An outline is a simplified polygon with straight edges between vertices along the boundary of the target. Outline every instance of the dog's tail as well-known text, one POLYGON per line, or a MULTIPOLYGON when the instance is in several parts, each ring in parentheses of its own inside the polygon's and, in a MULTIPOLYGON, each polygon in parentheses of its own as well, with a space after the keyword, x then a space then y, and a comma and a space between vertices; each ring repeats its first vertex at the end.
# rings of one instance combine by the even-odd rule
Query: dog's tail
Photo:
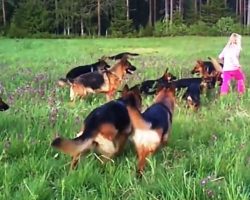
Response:
POLYGON ((112 60, 118 60, 123 58, 124 57, 135 56, 139 56, 139 54, 137 53, 124 52, 113 56, 106 57, 109 59, 112 60))
POLYGON ((151 123, 145 121, 142 115, 138 109, 136 103, 136 98, 132 95, 129 96, 124 99, 124 100, 126 104, 129 116, 131 121, 134 128, 141 129, 149 129, 151 127, 151 123))
POLYGON ((86 150, 90 149, 92 142, 93 142, 92 139, 82 139, 82 137, 80 136, 73 139, 68 139, 60 137, 55 138, 50 145, 54 148, 68 155, 73 156, 77 155, 82 152, 86 150))
POLYGON ((127 52, 127 55, 132 56, 139 56, 139 54, 137 53, 133 53, 127 52))
POLYGON ((213 64, 216 71, 221 72, 222 72, 222 67, 219 62, 215 59, 211 57, 208 57, 208 58, 212 63, 213 64))
POLYGON ((62 87, 69 86, 69 83, 67 79, 65 78, 60 78, 57 82, 58 86, 62 87))
POLYGON ((71 86, 74 82, 74 79, 72 79, 60 78, 57 82, 58 86, 63 87, 67 86, 71 86))

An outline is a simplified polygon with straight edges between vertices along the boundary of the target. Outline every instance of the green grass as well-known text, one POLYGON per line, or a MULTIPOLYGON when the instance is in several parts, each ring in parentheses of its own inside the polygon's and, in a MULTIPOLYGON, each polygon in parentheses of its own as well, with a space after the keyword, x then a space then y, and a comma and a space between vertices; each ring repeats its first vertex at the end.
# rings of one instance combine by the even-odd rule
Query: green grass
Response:
MULTIPOLYGON (((201 200, 205 199, 246 200, 250 198, 250 111, 249 89, 243 99, 239 100, 235 92, 221 99, 216 99, 213 94, 209 97, 202 96, 202 109, 196 113, 186 110, 180 100, 174 114, 173 129, 168 145, 148 160, 144 176, 141 180, 135 178, 136 158, 133 146, 128 145, 124 154, 103 166, 93 154, 81 159, 78 170, 69 172, 70 157, 57 152, 49 146, 56 133, 68 137, 74 137, 79 130, 83 120, 93 108, 106 103, 103 95, 91 95, 84 101, 78 101, 75 105, 69 104, 69 90, 56 87, 57 79, 64 76, 69 69, 79 64, 86 64, 94 62, 103 55, 111 55, 125 51, 139 52, 141 56, 131 61, 139 69, 127 82, 130 86, 148 78, 155 78, 161 76, 166 67, 178 77, 191 77, 190 72, 195 63, 195 59, 205 59, 209 56, 217 56, 228 38, 196 37, 178 37, 171 38, 116 39, 70 40, 33 40, 29 39, 21 40, 0 39, 0 83, 3 87, 1 96, 10 104, 11 108, 6 112, 0 112, 0 199, 58 199, 62 200, 87 199, 142 199, 201 200)), ((241 62, 248 78, 250 74, 250 37, 244 37, 241 62)), ((144 109, 152 103, 152 97, 143 97, 144 109)))

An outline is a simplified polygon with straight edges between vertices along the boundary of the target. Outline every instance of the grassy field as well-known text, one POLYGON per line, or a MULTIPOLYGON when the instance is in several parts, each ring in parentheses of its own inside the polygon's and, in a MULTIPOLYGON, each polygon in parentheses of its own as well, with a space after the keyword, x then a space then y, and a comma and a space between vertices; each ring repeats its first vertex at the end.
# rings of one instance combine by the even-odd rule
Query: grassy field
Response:
MULTIPOLYGON (((202 96, 202 109, 196 113, 186 110, 183 103, 179 102, 174 114, 173 129, 168 145, 148 160, 148 164, 143 178, 140 180, 135 177, 136 161, 135 153, 132 145, 128 145, 124 154, 105 165, 101 164, 93 153, 82 159, 77 170, 69 173, 70 158, 57 152, 49 146, 56 133, 66 137, 74 137, 79 130, 83 120, 91 110, 105 102, 105 97, 101 95, 90 96, 83 102, 78 101, 74 106, 69 101, 69 92, 67 88, 57 88, 56 83, 57 79, 64 76, 69 69, 79 64, 88 64, 94 62, 103 55, 111 55, 125 51, 139 52, 141 56, 131 61, 139 70, 126 81, 130 86, 148 78, 157 78, 162 74, 166 67, 178 77, 191 77, 190 71, 195 63, 196 59, 205 59, 209 56, 217 56, 228 38, 194 37, 177 37, 175 38, 114 39, 73 40, 20 40, 0 39, 0 86, 1 96, 12 107, 8 111, 0 113, 0 199, 32 199, 84 200, 99 199, 144 199, 198 200, 209 199, 234 200, 250 200, 250 105, 249 90, 243 98, 239 100, 234 92, 222 99, 217 99, 213 93, 207 97, 202 96)), ((243 51, 241 57, 241 62, 248 78, 250 74, 250 38, 243 37, 243 51)), ((144 109, 152 103, 152 97, 143 97, 144 109)))

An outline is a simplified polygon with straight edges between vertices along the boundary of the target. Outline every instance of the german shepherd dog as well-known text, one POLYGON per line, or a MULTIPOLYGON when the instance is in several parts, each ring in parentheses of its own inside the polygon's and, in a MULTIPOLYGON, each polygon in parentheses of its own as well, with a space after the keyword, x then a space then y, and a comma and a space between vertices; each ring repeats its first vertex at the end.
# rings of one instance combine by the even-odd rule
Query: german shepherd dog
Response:
MULTIPOLYGON (((138 175, 141 176, 143 172, 145 166, 146 158, 150 155, 156 152, 162 145, 166 144, 171 131, 171 127, 174 109, 175 103, 175 89, 173 86, 166 88, 161 86, 157 89, 157 93, 153 104, 145 110, 142 114, 137 108, 135 102, 131 99, 127 105, 128 112, 134 129, 134 133, 132 135, 132 139, 136 149, 138 158, 138 175)), ((131 95, 130 98, 134 98, 131 95)))
POLYGON ((135 104, 136 109, 140 110, 142 100, 138 89, 129 90, 127 85, 123 88, 122 97, 116 100, 111 101, 93 110, 87 117, 84 121, 83 129, 80 136, 73 139, 66 139, 59 137, 53 140, 51 144, 52 146, 62 152, 71 156, 72 158, 71 165, 70 169, 74 169, 78 162, 81 155, 88 152, 89 150, 94 149, 99 153, 105 158, 110 158, 121 153, 132 131, 132 125, 128 113, 126 106, 127 100, 128 99, 133 97, 135 104))
POLYGON ((174 80, 176 80, 176 76, 175 76, 169 72, 168 73, 168 68, 167 68, 164 73, 163 76, 157 79, 153 80, 146 80, 141 83, 134 86, 139 87, 141 94, 152 95, 156 93, 157 88, 159 84, 162 84, 170 82, 174 80))
POLYGON ((191 83, 188 87, 187 89, 182 97, 182 98, 186 100, 187 106, 187 107, 193 109, 191 110, 197 111, 199 109, 200 105, 200 96, 202 88, 202 86, 198 83, 191 83))
POLYGON ((183 89, 190 87, 191 84, 196 84, 201 85, 205 88, 209 88, 214 87, 210 84, 212 84, 212 79, 210 78, 184 78, 176 80, 175 80, 168 83, 163 84, 167 87, 168 86, 174 85, 177 90, 180 91, 178 90, 185 88, 183 89))
MULTIPOLYGON (((217 81, 218 85, 221 85, 222 83, 221 72, 217 70, 212 61, 205 61, 197 60, 196 64, 192 70, 191 73, 194 74, 199 74, 203 77, 205 78, 209 77, 214 78, 216 84, 217 81)), ((223 64, 219 63, 219 64, 223 69, 223 64)), ((211 59, 210 57, 209 59, 211 59)))
POLYGON ((126 74, 132 74, 136 69, 136 67, 131 64, 127 59, 128 58, 124 57, 118 62, 109 70, 107 70, 103 73, 93 72, 81 75, 74 79, 71 84, 70 91, 70 97, 71 101, 75 101, 76 97, 84 97, 89 93, 105 93, 108 101, 112 99, 114 94, 120 85, 121 85, 122 81, 126 74))
POLYGON ((107 64, 104 57, 100 59, 99 58, 98 62, 92 64, 80 66, 76 67, 72 69, 66 74, 66 78, 63 78, 59 79, 58 84, 60 86, 64 86, 70 82, 71 82, 77 77, 83 74, 85 74, 91 72, 97 72, 101 73, 105 71, 110 68, 110 65, 107 64))
POLYGON ((119 54, 112 56, 107 57, 112 60, 118 60, 124 58, 122 57, 127 57, 128 58, 132 56, 138 56, 140 55, 136 53, 124 52, 123 53, 119 53, 119 54))
POLYGON ((0 111, 4 111, 9 109, 9 106, 3 101, 1 97, 0 98, 0 111))

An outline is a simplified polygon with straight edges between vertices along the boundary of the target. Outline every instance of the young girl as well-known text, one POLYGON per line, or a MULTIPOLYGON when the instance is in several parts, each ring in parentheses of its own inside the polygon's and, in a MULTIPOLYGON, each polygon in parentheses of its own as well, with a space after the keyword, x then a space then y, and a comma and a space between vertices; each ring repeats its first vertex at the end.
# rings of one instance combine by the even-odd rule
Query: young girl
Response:
POLYGON ((241 49, 241 35, 234 33, 230 36, 228 43, 220 54, 218 58, 224 61, 223 71, 222 74, 223 81, 220 92, 222 96, 223 95, 227 94, 229 89, 231 79, 233 78, 238 81, 237 82, 237 89, 239 94, 242 95, 245 91, 245 85, 244 80, 245 82, 245 76, 243 71, 240 65, 239 60, 241 49))

